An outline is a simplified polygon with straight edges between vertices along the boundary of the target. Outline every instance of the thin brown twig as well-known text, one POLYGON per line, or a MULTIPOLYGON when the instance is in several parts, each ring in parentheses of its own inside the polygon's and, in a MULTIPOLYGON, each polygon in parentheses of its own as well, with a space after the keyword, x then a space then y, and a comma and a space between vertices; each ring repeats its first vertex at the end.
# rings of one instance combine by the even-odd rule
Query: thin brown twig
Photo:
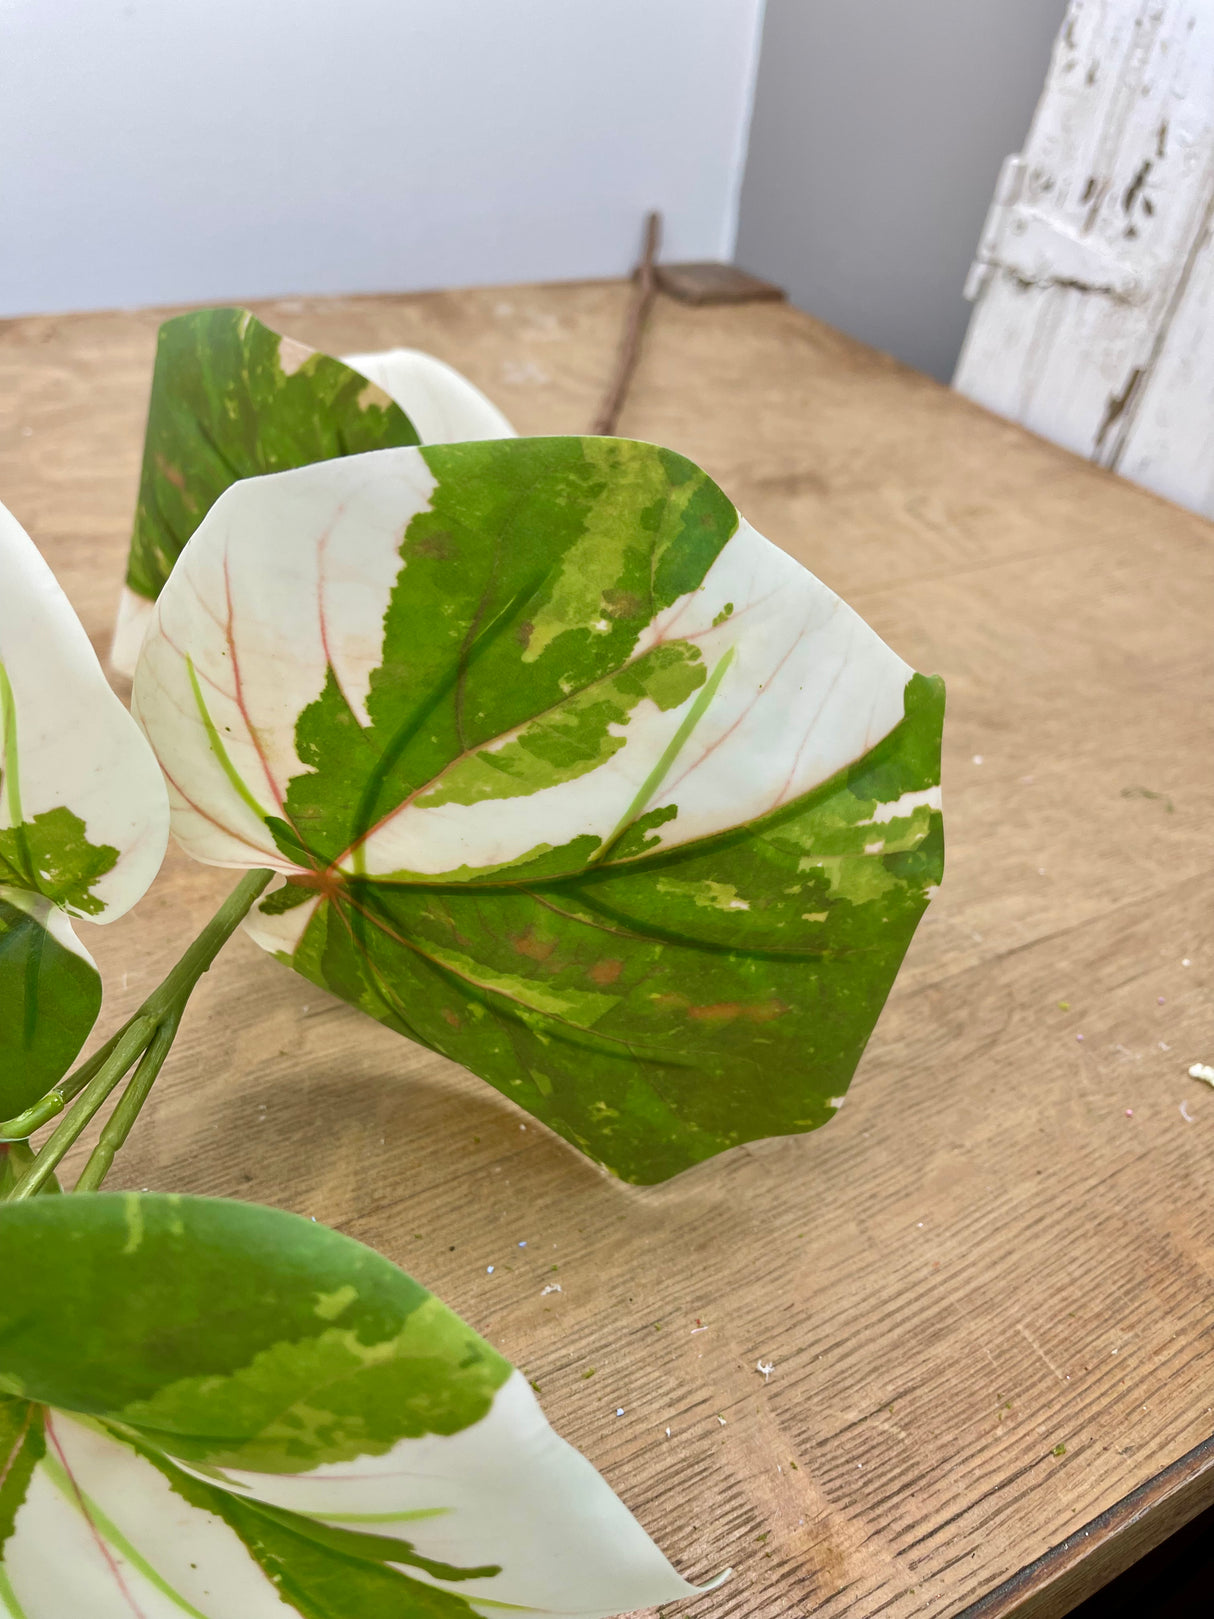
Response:
POLYGON ((614 434, 638 360, 645 324, 657 291, 655 270, 661 235, 661 215, 656 210, 647 214, 643 254, 634 274, 634 290, 614 375, 590 432, 596 435, 614 434))

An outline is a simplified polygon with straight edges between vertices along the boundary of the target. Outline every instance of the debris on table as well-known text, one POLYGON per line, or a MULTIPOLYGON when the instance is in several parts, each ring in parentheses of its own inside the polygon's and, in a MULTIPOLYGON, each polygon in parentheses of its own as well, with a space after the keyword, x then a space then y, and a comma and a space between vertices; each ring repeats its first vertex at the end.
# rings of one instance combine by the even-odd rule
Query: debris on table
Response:
POLYGON ((1189 1077, 1202 1081, 1214 1087, 1214 1065, 1206 1064, 1198 1062, 1191 1065, 1188 1070, 1189 1077))

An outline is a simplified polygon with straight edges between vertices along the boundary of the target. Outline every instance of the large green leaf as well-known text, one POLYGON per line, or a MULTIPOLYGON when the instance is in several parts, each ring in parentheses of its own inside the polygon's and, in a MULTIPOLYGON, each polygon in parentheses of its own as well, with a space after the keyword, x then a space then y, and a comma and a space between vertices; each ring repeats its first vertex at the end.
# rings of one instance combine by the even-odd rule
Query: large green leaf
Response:
POLYGON ((92 1027, 101 1004, 101 982, 95 966, 72 932, 69 915, 102 923, 122 914, 141 897, 158 870, 168 837, 168 809, 163 781, 147 742, 108 685, 81 624, 32 542, 11 515, 0 506, 0 1118, 8 1118, 44 1093, 67 1069, 92 1027))
POLYGON ((181 1619, 260 1619, 295 1614, 311 1619, 455 1618, 510 1607, 525 1614, 611 1614, 693 1594, 600 1476, 548 1426, 524 1378, 437 1299, 376 1253, 311 1221, 268 1209, 216 1200, 127 1193, 37 1200, 0 1209, 0 1607, 26 1619, 181 1619))
POLYGON ((135 680, 135 705, 169 777, 175 835, 195 857, 220 864, 274 866, 288 881, 262 905, 251 932, 300 971, 405 1034, 464 1063, 583 1150, 628 1180, 655 1181, 741 1141, 817 1127, 837 1110, 942 863, 938 783, 943 686, 914 673, 822 583, 752 530, 705 474, 674 453, 621 440, 563 438, 402 449, 247 482, 227 492, 195 536, 161 599, 135 680))
POLYGON ((509 435, 513 429, 481 393, 450 367, 427 355, 407 350, 352 356, 348 362, 325 355, 270 330, 245 309, 215 307, 167 320, 160 328, 150 400, 138 503, 112 660, 121 671, 130 674, 155 599, 186 542, 221 493, 239 479, 392 446, 509 435))

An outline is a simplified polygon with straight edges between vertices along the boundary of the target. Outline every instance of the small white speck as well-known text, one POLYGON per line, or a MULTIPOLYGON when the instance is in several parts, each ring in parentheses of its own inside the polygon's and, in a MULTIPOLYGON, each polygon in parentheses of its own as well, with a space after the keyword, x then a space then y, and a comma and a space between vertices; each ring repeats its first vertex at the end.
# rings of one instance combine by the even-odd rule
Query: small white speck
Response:
POLYGON ((1214 1066, 1198 1062, 1191 1065, 1188 1070, 1189 1077, 1199 1080, 1214 1086, 1214 1066))
POLYGON ((665 1430, 665 1434, 667 1438, 671 1437, 671 1429, 668 1425, 665 1430))
POLYGON ((616 1413, 617 1417, 625 1414, 624 1408, 616 1408, 616 1413))
POLYGON ((1186 1122, 1195 1122, 1194 1116, 1189 1113, 1186 1101, 1182 1101, 1179 1105, 1179 1110, 1182 1117, 1186 1122))
POLYGON ((520 1131, 524 1131, 528 1128, 525 1123, 519 1125, 520 1131))
POLYGON ((487 1274, 493 1274, 495 1269, 494 1265, 488 1265, 487 1268, 487 1274))
POLYGON ((528 1245, 526 1240, 520 1240, 517 1245, 520 1248, 524 1248, 528 1245))
POLYGON ((771 1374, 774 1370, 774 1363, 760 1359, 756 1362, 756 1371, 764 1376, 765 1384, 769 1379, 771 1374))
POLYGON ((983 764, 984 760, 984 756, 980 754, 975 754, 972 760, 973 764, 979 766, 983 764))
POLYGON ((1181 962, 1182 967, 1186 968, 1190 966, 1191 962, 1190 958, 1183 958, 1181 962))
POLYGON ((1163 1052, 1171 1051, 1171 1046, 1165 1041, 1158 1041, 1158 1049, 1163 1052))
POLYGON ((845 1095, 827 1099, 827 1105, 836 1111, 842 1107, 846 1099, 845 1095))
POLYGON ((1046 875, 1046 871, 1044 867, 1038 867, 1037 870, 1038 875, 1043 877, 1046 875))
POLYGON ((548 1283, 541 1291, 541 1297, 547 1296, 553 1293, 558 1293, 562 1292, 562 1288, 560 1284, 556 1284, 548 1283))
POLYGON ((717 1416, 718 1423, 723 1426, 727 1425, 726 1424, 726 1420, 723 1416, 718 1413, 717 1416))
POLYGON ((917 1223, 917 1229, 923 1229, 925 1223, 921 1221, 917 1223))

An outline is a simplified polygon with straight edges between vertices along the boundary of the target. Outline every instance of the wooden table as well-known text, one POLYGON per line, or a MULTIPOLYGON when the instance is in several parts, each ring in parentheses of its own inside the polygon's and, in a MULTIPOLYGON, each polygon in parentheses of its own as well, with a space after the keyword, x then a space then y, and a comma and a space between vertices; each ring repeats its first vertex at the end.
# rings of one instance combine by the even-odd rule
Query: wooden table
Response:
MULTIPOLYGON (((1210 986, 1214 957, 1214 529, 1078 461, 780 304, 694 310, 661 300, 620 431, 676 447, 707 468, 752 520, 841 592, 910 662, 949 681, 945 790, 948 870, 839 1118, 820 1133, 740 1149, 653 1190, 615 1184, 466 1072, 403 1041, 236 940, 201 988, 146 1121, 119 1162, 114 1183, 254 1198, 315 1215, 384 1250, 448 1300, 536 1380, 555 1425, 595 1461, 685 1572, 700 1577, 733 1563, 734 1580, 688 1610, 699 1616, 1058 1615, 1214 1498, 1214 1094, 1186 1076, 1190 1062, 1214 1060, 1210 986)), ((20 319, 0 328, 0 494, 40 542, 102 650, 123 570, 157 312, 20 319)), ((614 283, 257 305, 270 325, 335 353, 412 344, 449 359, 487 389, 525 433, 583 430, 610 372, 628 291, 614 283)), ((174 857, 138 914, 87 938, 109 976, 108 1024, 131 1009, 225 891, 230 878, 174 857)))

